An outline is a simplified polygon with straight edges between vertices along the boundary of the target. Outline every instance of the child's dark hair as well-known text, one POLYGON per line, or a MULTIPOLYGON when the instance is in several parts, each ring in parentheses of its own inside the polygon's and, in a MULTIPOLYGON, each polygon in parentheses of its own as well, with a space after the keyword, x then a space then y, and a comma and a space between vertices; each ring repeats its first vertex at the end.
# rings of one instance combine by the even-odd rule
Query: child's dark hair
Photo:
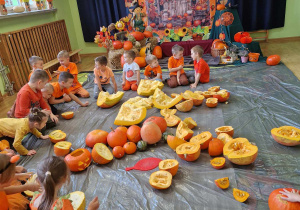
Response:
POLYGON ((55 187, 59 184, 60 184, 63 179, 67 178, 68 181, 69 179, 69 170, 66 164, 62 158, 54 156, 52 156, 44 159, 38 166, 37 170, 37 174, 38 180, 43 187, 45 192, 41 198, 41 202, 37 210, 41 210, 50 209, 53 204, 55 195, 55 187))
POLYGON ((106 56, 100 56, 96 58, 95 57, 95 62, 97 62, 101 65, 105 65, 106 66, 108 62, 106 56))
POLYGON ((69 78, 70 79, 74 79, 74 77, 71 73, 67 72, 61 72, 59 76, 59 80, 57 81, 62 82, 67 82, 69 78))
POLYGON ((11 180, 11 176, 12 178, 15 174, 16 163, 10 163, 10 157, 8 155, 4 154, 0 154, 0 171, 2 171, 1 174, 0 181, 1 185, 2 183, 6 183, 11 180))
POLYGON ((136 56, 136 53, 132 50, 130 50, 126 51, 128 50, 124 51, 124 56, 126 54, 127 55, 134 60, 136 56))
POLYGON ((173 46, 172 49, 172 54, 174 55, 178 53, 179 52, 184 51, 184 48, 181 46, 177 44, 173 46))
POLYGON ((192 50, 196 53, 198 53, 200 57, 202 57, 204 52, 202 47, 198 45, 194 46, 191 50, 192 50))
POLYGON ((47 115, 38 108, 37 107, 33 107, 35 108, 32 108, 28 116, 30 122, 36 122, 40 124, 43 120, 44 117, 47 117, 47 115))
POLYGON ((30 78, 30 82, 33 83, 34 83, 40 80, 44 81, 48 81, 49 79, 49 77, 47 73, 46 72, 46 71, 38 69, 36 70, 32 73, 32 74, 30 78))

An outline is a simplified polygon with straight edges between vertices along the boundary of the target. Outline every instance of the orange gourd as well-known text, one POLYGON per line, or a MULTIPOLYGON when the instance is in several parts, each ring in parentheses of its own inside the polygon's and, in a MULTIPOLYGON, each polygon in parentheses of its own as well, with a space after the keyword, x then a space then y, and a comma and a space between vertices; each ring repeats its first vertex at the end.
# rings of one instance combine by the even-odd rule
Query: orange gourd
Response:
POLYGON ((271 66, 279 64, 279 63, 281 59, 282 58, 278 55, 271 55, 267 58, 266 62, 268 66, 269 64, 271 66))
POLYGON ((214 158, 210 161, 210 165, 211 164, 213 168, 218 169, 222 169, 225 165, 226 160, 225 159, 224 157, 216 157, 218 158, 214 158))
POLYGON ((176 130, 176 135, 178 138, 182 138, 183 139, 188 140, 192 137, 194 133, 188 126, 185 122, 181 121, 178 126, 176 130))
POLYGON ((193 107, 193 100, 191 99, 189 99, 176 105, 174 106, 181 112, 187 112, 191 111, 191 110, 193 107))
POLYGON ((156 59, 161 59, 162 57, 162 48, 159 46, 155 46, 152 53, 154 55, 158 58, 156 59))
POLYGON ((168 127, 173 127, 177 125, 181 122, 181 120, 178 116, 171 114, 167 114, 164 119, 165 119, 168 127))
POLYGON ((149 38, 154 36, 153 35, 152 32, 148 31, 144 31, 144 33, 143 33, 145 38, 149 38))
POLYGON ((278 128, 274 128, 271 130, 271 134, 274 140, 280 144, 287 146, 295 146, 300 144, 300 129, 297 128, 292 126, 283 126, 278 128))
POLYGON ((66 133, 62 132, 64 131, 58 130, 54 130, 56 131, 52 131, 49 135, 49 138, 52 143, 56 143, 62 141, 64 141, 66 138, 66 133))
POLYGON ((250 196, 248 192, 244 191, 234 188, 233 189, 233 195, 235 199, 236 200, 240 202, 245 202, 248 198, 250 196))
POLYGON ((190 139, 190 142, 195 143, 197 143, 201 145, 201 150, 207 149, 209 145, 209 143, 212 139, 212 134, 208 131, 204 131, 206 132, 203 132, 195 136, 190 139))
POLYGON ((65 112, 61 114, 63 118, 67 120, 73 118, 74 114, 74 112, 65 112))
POLYGON ((208 98, 207 97, 206 102, 207 107, 213 108, 217 106, 218 104, 218 99, 216 98, 208 98))
POLYGON ((225 5, 223 4, 217 4, 217 10, 224 10, 225 9, 225 5))
POLYGON ((209 143, 208 152, 210 156, 218 156, 223 154, 223 151, 224 143, 220 140, 216 138, 213 138, 209 143))
POLYGON ((54 146, 54 152, 56 156, 63 156, 67 155, 70 151, 71 145, 73 145, 69 142, 65 141, 63 141, 56 143, 54 146))
POLYGON ((144 124, 148 122, 152 122, 158 125, 162 133, 164 133, 166 131, 167 127, 167 123, 165 119, 161 117, 153 116, 151 117, 149 117, 144 123, 144 124))
POLYGON ((223 126, 216 128, 215 131, 217 135, 222 134, 220 133, 225 133, 231 136, 233 136, 234 132, 234 128, 231 126, 223 126))
POLYGON ((87 136, 86 137, 85 141, 87 146, 93 148, 96 143, 100 143, 107 144, 107 140, 108 132, 101 130, 94 130, 90 132, 89 132, 87 136))
POLYGON ((125 149, 121 146, 115 146, 113 149, 113 156, 117 158, 122 158, 125 154, 125 149))
POLYGON ((112 131, 108 134, 107 138, 107 142, 110 147, 113 148, 117 146, 119 146, 123 147, 123 146, 127 141, 127 137, 126 133, 122 131, 117 129, 115 131, 112 127, 111 129, 112 131))
POLYGON ((134 63, 135 61, 139 66, 141 68, 145 67, 147 64, 145 58, 146 57, 137 57, 134 59, 134 63))
POLYGON ((226 92, 228 91, 224 89, 222 90, 215 93, 217 94, 213 94, 213 98, 217 98, 219 103, 220 101, 221 103, 225 102, 229 99, 230 95, 230 92, 226 92))
POLYGON ((70 170, 74 172, 85 170, 90 164, 92 160, 91 155, 91 154, 88 150, 83 148, 79 148, 74 151, 66 156, 65 159, 64 159, 70 170))
POLYGON ((133 45, 131 41, 125 41, 123 44, 123 46, 124 50, 128 50, 132 49, 133 45))
POLYGON ((133 142, 129 142, 125 143, 123 147, 125 151, 126 154, 132 154, 136 152, 137 148, 136 144, 133 142))
POLYGON ((92 157, 95 163, 101 164, 106 164, 112 161, 113 160, 113 156, 111 152, 105 144, 101 143, 96 143, 93 148, 92 153, 92 157))
POLYGON ((114 49, 121 49, 123 46, 122 42, 120 41, 114 41, 113 44, 114 49))
POLYGON ((176 148, 176 152, 179 157, 180 158, 187 161, 194 161, 198 159, 200 155, 201 149, 199 144, 193 143, 188 142, 180 145, 176 148))
POLYGON ((159 126, 153 122, 148 122, 144 124, 143 125, 141 129, 141 134, 142 140, 148 143, 149 144, 154 144, 161 140, 162 134, 161 130, 159 126))
POLYGON ((136 125, 134 125, 130 126, 127 130, 127 137, 129 141, 136 143, 141 140, 141 135, 140 133, 141 129, 140 127, 136 125))
POLYGON ((131 32, 130 35, 131 35, 137 40, 135 41, 140 41, 144 39, 144 34, 142 32, 134 31, 136 32, 131 32))
POLYGON ((149 179, 149 183, 153 188, 158 189, 165 189, 169 188, 172 182, 172 174, 170 172, 166 171, 156 171, 151 174, 149 179))
POLYGON ((176 137, 177 136, 168 135, 167 138, 167 143, 171 149, 176 150, 177 147, 182 144, 186 143, 188 142, 183 139, 176 137))

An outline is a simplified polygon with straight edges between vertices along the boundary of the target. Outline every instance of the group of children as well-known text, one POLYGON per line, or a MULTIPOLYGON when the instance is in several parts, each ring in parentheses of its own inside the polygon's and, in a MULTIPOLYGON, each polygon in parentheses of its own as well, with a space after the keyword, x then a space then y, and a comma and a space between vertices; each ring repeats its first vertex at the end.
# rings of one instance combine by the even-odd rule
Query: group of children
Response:
MULTIPOLYGON (((21 88, 17 95, 16 101, 8 114, 11 118, 4 118, 0 119, 0 147, 1 151, 0 158, 0 194, 4 192, 11 193, 7 186, 15 176, 15 164, 11 162, 9 158, 15 155, 14 151, 9 148, 13 147, 20 155, 33 155, 37 152, 32 147, 37 139, 48 139, 49 135, 44 135, 44 130, 53 127, 58 123, 57 110, 54 105, 66 102, 73 100, 83 107, 88 106, 88 102, 82 102, 77 96, 84 98, 89 97, 89 92, 82 87, 77 78, 78 72, 77 65, 69 61, 69 53, 66 51, 60 51, 57 57, 61 66, 54 73, 57 75, 58 81, 53 83, 51 75, 48 71, 43 70, 43 59, 37 56, 32 56, 29 60, 32 70, 28 78, 29 82, 21 88), (7 140, 2 140, 4 137, 11 137, 7 140)), ((58 199, 57 192, 63 183, 67 182, 69 173, 67 167, 62 159, 55 157, 51 157, 44 160, 39 166, 37 171, 39 183, 43 186, 43 192, 34 197, 30 205, 31 209, 44 209, 45 206, 54 206, 61 202, 67 205, 68 199, 58 199), (56 168, 62 168, 59 170, 53 170, 56 168)), ((94 78, 94 99, 98 98, 99 92, 106 91, 111 94, 117 92, 117 86, 113 72, 107 65, 107 58, 104 56, 100 56, 95 59, 94 78)), ((169 86, 173 88, 179 85, 188 85, 189 82, 183 68, 184 63, 182 47, 175 45, 172 49, 173 56, 169 59, 168 66, 170 73, 170 78, 166 81, 169 86)), ((134 61, 135 57, 135 52, 131 50, 124 52, 124 60, 122 88, 125 91, 130 89, 136 91, 141 78, 139 65, 134 61)), ((202 58, 203 50, 199 45, 192 49, 192 57, 194 61, 196 81, 190 87, 195 88, 199 81, 204 83, 209 81, 209 67, 202 58)), ((144 78, 147 79, 162 81, 162 71, 157 59, 154 55, 149 55, 145 58, 148 65, 145 69, 144 78)), ((14 192, 20 192, 25 189, 36 190, 36 186, 26 185, 19 185, 14 192)), ((91 203, 91 207, 99 205, 96 197, 91 203)))

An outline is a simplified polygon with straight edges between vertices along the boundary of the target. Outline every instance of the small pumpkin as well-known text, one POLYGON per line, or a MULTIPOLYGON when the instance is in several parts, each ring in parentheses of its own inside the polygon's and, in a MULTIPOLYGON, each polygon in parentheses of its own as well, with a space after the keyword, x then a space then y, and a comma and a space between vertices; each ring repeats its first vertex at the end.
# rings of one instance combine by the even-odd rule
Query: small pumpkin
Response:
POLYGON ((65 112, 61 114, 62 117, 67 120, 70 119, 72 119, 74 115, 74 112, 70 111, 71 112, 65 112))
POLYGON ((174 109, 164 108, 166 109, 161 109, 160 112, 161 115, 165 117, 168 115, 175 115, 177 111, 178 110, 174 109))
POLYGON ((178 138, 182 138, 183 139, 188 140, 192 137, 194 133, 188 126, 185 122, 181 121, 178 126, 176 130, 176 135, 178 138))
POLYGON ((112 127, 111 129, 112 130, 107 136, 107 142, 110 147, 113 148, 117 146, 119 146, 123 147, 123 146, 127 141, 127 137, 126 133, 123 132, 123 131, 116 129, 115 131, 112 127))
POLYGON ((218 27, 219 27, 221 23, 220 19, 219 19, 215 21, 215 26, 218 27))
POLYGON ((190 142, 195 143, 197 143, 201 145, 201 150, 207 149, 209 145, 209 143, 212 139, 212 134, 208 131, 204 131, 206 132, 203 132, 195 136, 190 139, 190 142))
POLYGON ((218 99, 216 98, 208 98, 207 97, 206 102, 207 107, 213 108, 217 106, 218 104, 218 99))
POLYGON ((201 152, 200 146, 199 144, 193 143, 188 142, 180 145, 176 148, 176 152, 179 157, 180 158, 187 161, 194 161, 198 159, 200 155, 200 150, 201 152))
POLYGON ((165 119, 168 127, 173 127, 178 125, 181 121, 181 120, 178 116, 174 115, 172 115, 168 114, 164 119, 165 119))
POLYGON ((108 92, 101 91, 98 96, 97 102, 97 106, 101 107, 102 108, 109 108, 115 105, 120 102, 120 101, 123 97, 124 96, 124 92, 122 91, 118 91, 118 92, 113 94, 109 94, 108 92))
POLYGON ((148 123, 144 123, 141 129, 141 136, 143 140, 147 142, 147 144, 154 144, 161 140, 162 134, 160 127, 155 123, 153 122, 146 122, 148 123))
POLYGON ((240 202, 245 202, 248 198, 250 196, 248 192, 244 191, 234 188, 233 189, 233 195, 235 199, 236 200, 240 202))
POLYGON ((74 210, 84 210, 86 205, 86 201, 84 192, 78 191, 74 191, 69 194, 69 198, 68 199, 72 201, 72 205, 74 210))
POLYGON ((141 129, 140 127, 136 125, 131 125, 133 126, 130 126, 127 130, 126 134, 129 141, 136 143, 141 140, 141 135, 140 133, 141 129))
POLYGON ((126 154, 132 154, 136 152, 137 148, 136 144, 133 142, 129 142, 125 143, 123 147, 125 151, 126 154))
POLYGON ((197 125, 197 123, 190 117, 186 118, 182 121, 185 122, 188 126, 188 128, 192 129, 196 127, 197 125))
POLYGON ((271 134, 274 140, 280 144, 287 146, 295 146, 300 144, 300 129, 297 128, 292 126, 283 126, 278 128, 274 128, 271 130, 271 134))
POLYGON ((113 45, 114 49, 121 49, 123 46, 122 42, 120 41, 113 41, 113 45))
POLYGON ((223 154, 223 151, 224 143, 220 140, 216 138, 213 138, 209 143, 208 152, 210 156, 218 156, 223 154))
POLYGON ((129 50, 133 48, 133 45, 131 41, 125 41, 123 44, 124 51, 125 50, 129 50))
POLYGON ((62 141, 64 141, 66 138, 66 133, 62 132, 64 131, 58 130, 54 130, 56 131, 52 131, 49 135, 49 138, 52 143, 56 143, 62 141))
POLYGON ((125 133, 127 133, 128 130, 127 127, 123 126, 118 126, 120 127, 115 128, 122 131, 125 133))
POLYGON ((252 41, 252 37, 248 36, 244 36, 246 37, 242 37, 240 40, 241 43, 244 44, 250 44, 252 41))
POLYGON ((182 144, 187 143, 187 141, 185 141, 185 140, 172 135, 168 135, 167 138, 167 143, 171 149, 176 150, 177 147, 182 144))
POLYGON ((225 133, 231 136, 232 137, 234 133, 234 128, 231 126, 223 126, 216 128, 215 131, 217 135, 222 134, 220 133, 225 133))
POLYGON ((137 57, 134 59, 134 63, 135 61, 139 66, 141 68, 145 67, 147 64, 145 58, 146 57, 137 57))
POLYGON ((208 98, 212 98, 214 94, 215 96, 216 92, 209 91, 205 91, 201 93, 203 94, 203 96, 207 99, 208 98))
MULTIPOLYGON (((284 190, 282 189, 284 188, 280 188, 271 192, 271 193, 269 196, 268 203, 270 210, 293 210, 300 209, 300 203, 298 202, 290 202, 282 199, 282 197, 286 197, 279 192, 284 190)), ((286 188, 284 189, 290 192, 294 189, 291 188, 286 188)))
POLYGON ((137 150, 140 151, 145 151, 147 148, 147 142, 146 142, 142 140, 138 142, 137 145, 137 150))
POLYGON ((145 38, 149 38, 154 36, 153 35, 152 32, 148 31, 144 31, 144 33, 143 33, 145 38))
POLYGON ((70 142, 64 141, 63 141, 56 143, 54 146, 54 152, 56 156, 63 156, 67 155, 70 151, 70 149, 72 145, 72 143, 70 142))
POLYGON ((225 178, 216 179, 215 182, 216 186, 222 189, 226 189, 228 188, 230 184, 229 179, 228 177, 223 177, 225 178))
POLYGON ((158 58, 156 59, 161 59, 162 57, 162 48, 159 46, 155 46, 152 53, 154 55, 158 58))
POLYGON ((92 160, 91 158, 91 154, 88 150, 83 148, 79 148, 67 155, 64 159, 70 170, 74 172, 81 171, 85 170, 90 164, 92 160))
POLYGON ((172 133, 168 132, 164 132, 162 135, 162 140, 166 143, 167 143, 167 139, 168 135, 173 136, 174 136, 172 133))
POLYGON ((106 164, 112 161, 113 160, 113 156, 111 152, 105 144, 101 143, 96 143, 93 148, 92 153, 92 157, 94 161, 95 162, 102 165, 102 164, 106 164))
POLYGON ((224 34, 226 33, 220 33, 219 36, 220 40, 225 40, 226 35, 224 34))
POLYGON ((187 100, 183 102, 176 105, 175 106, 179 111, 183 112, 187 112, 191 111, 191 110, 193 107, 193 101, 194 100, 190 99, 188 100, 187 100))
POLYGON ((169 188, 172 182, 172 174, 170 172, 166 171, 155 171, 150 175, 149 182, 152 187, 156 189, 165 189, 169 188))
POLYGON ((179 166, 179 162, 177 160, 173 159, 165 159, 167 160, 162 160, 159 164, 159 170, 171 172, 170 173, 173 175, 171 176, 175 176, 178 170, 179 166))
POLYGON ((122 158, 125 154, 125 149, 121 146, 115 146, 112 151, 114 157, 120 159, 118 158, 122 158))
POLYGON ((217 10, 224 10, 225 9, 225 5, 223 4, 217 4, 217 10))
POLYGON ((96 143, 100 143, 107 144, 107 140, 108 132, 101 130, 94 130, 90 132, 89 132, 87 136, 86 137, 85 142, 87 146, 93 148, 96 143))
POLYGON ((144 39, 144 34, 142 32, 134 31, 136 32, 131 32, 130 35, 131 35, 137 40, 135 41, 140 41, 144 39))
POLYGON ((214 159, 210 160, 210 164, 211 164, 213 168, 217 169, 221 169, 224 168, 225 164, 226 161, 224 157, 218 157, 216 158, 212 158, 214 159))
POLYGON ((153 122, 158 125, 162 133, 164 133, 166 131, 167 127, 167 123, 165 119, 161 117, 153 116, 151 117, 150 117, 146 120, 145 121, 143 124, 147 123, 148 122, 153 122))
POLYGON ((271 66, 279 64, 279 63, 281 59, 282 58, 278 55, 271 55, 267 58, 266 62, 268 66, 269 64, 271 66))
POLYGON ((182 97, 180 94, 178 94, 173 98, 170 97, 166 95, 163 91, 158 88, 157 88, 154 93, 153 96, 153 103, 155 107, 159 109, 170 108, 177 104, 177 103, 181 101, 182 97))

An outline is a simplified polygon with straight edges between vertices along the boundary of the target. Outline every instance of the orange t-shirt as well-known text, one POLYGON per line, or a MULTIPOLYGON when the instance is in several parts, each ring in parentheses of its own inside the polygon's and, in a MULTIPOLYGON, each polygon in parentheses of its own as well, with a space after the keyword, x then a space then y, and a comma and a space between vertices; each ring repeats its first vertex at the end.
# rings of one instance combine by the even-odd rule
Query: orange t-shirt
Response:
MULTIPOLYGON (((64 72, 68 72, 74 76, 74 80, 72 85, 69 89, 69 91, 72 91, 81 87, 83 86, 79 83, 79 82, 77 78, 78 72, 77 65, 75 63, 71 62, 69 62, 69 65, 67 67, 61 66, 58 68, 58 71, 64 72)), ((59 76, 58 74, 58 78, 59 80, 59 76)))
MULTIPOLYGON (((171 56, 168 61, 168 66, 169 70, 171 68, 176 68, 180 66, 180 65, 184 65, 184 59, 183 57, 179 59, 175 59, 173 56, 171 56)), ((170 72, 170 76, 173 75, 177 76, 175 75, 177 75, 177 71, 173 72, 170 72)), ((181 74, 185 73, 183 69, 180 71, 180 75, 181 74)))
POLYGON ((9 209, 9 205, 6 193, 4 192, 6 191, 0 191, 0 198, 1 210, 7 210, 9 209))
POLYGON ((205 61, 205 60, 201 58, 199 62, 197 63, 196 59, 194 62, 194 66, 196 73, 197 73, 201 74, 200 78, 200 82, 203 83, 208 83, 209 81, 209 79, 210 69, 208 65, 205 61))
POLYGON ((66 89, 66 88, 61 89, 61 87, 59 83, 60 82, 55 82, 50 84, 52 85, 54 90, 52 94, 52 96, 56 97, 54 98, 59 98, 65 94, 70 94, 70 89, 66 89))
POLYGON ((97 84, 96 77, 99 77, 101 85, 102 84, 109 84, 110 82, 110 78, 113 77, 114 77, 114 73, 112 71, 109 67, 106 67, 106 70, 104 72, 100 70, 96 70, 98 69, 94 68, 94 74, 95 76, 94 83, 97 84))
MULTIPOLYGON (((52 79, 51 75, 48 70, 43 70, 47 72, 45 73, 47 73, 49 78, 48 82, 50 82, 52 79)), ((32 73, 33 75, 34 70, 31 70, 33 71, 29 74, 28 78, 28 82, 30 80, 32 73)))
POLYGON ((161 74, 160 77, 161 81, 162 79, 162 71, 160 66, 158 65, 157 67, 153 68, 152 69, 150 65, 149 65, 145 68, 144 75, 151 78, 155 78, 159 72, 161 74))

